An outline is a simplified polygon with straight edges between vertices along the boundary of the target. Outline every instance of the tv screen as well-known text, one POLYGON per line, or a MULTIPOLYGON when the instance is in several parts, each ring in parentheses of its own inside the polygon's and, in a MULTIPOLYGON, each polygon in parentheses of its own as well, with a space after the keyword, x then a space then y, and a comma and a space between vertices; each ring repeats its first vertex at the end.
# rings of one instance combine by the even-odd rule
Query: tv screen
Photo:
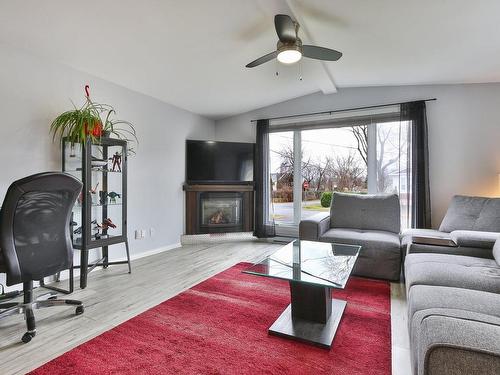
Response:
POLYGON ((248 143, 222 142, 209 141, 187 140, 186 147, 186 179, 188 183, 197 182, 217 183, 218 182, 244 183, 253 181, 253 171, 254 143, 248 143))

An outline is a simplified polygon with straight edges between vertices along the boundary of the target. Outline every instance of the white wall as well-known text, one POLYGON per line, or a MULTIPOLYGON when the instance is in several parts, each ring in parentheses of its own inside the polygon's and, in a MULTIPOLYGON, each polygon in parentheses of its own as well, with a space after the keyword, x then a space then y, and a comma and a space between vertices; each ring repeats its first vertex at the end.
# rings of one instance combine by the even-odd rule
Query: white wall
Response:
MULTIPOLYGON (((60 147, 49 137, 49 124, 59 113, 72 108, 71 100, 80 106, 84 99, 84 84, 90 84, 91 96, 95 101, 112 104, 117 111, 118 117, 129 121, 135 125, 140 143, 135 157, 130 158, 129 166, 128 227, 131 252, 133 256, 156 249, 179 243, 184 224, 183 194, 182 187, 185 175, 185 138, 213 139, 215 135, 213 121, 70 68, 64 65, 53 63, 7 45, 0 43, 0 166, 0 199, 3 200, 6 190, 12 181, 36 172, 61 169, 60 147), (155 236, 139 240, 134 240, 133 231, 139 228, 144 229, 155 228, 155 236)), ((120 245, 110 247, 110 256, 115 257, 124 257, 124 248, 120 245)), ((88 56, 95 59, 99 56, 88 56)))
POLYGON ((342 109, 371 105, 384 104, 436 97, 439 100, 427 103, 427 111, 429 127, 430 177, 433 226, 438 226, 443 217, 451 197, 455 194, 465 194, 487 196, 500 196, 500 190, 498 174, 500 173, 500 84, 471 84, 469 85, 450 85, 350 88, 340 89, 338 93, 327 95, 318 93, 302 97, 222 120, 216 121, 216 136, 217 140, 240 141, 255 141, 255 124, 249 121, 254 119, 329 110, 342 109))

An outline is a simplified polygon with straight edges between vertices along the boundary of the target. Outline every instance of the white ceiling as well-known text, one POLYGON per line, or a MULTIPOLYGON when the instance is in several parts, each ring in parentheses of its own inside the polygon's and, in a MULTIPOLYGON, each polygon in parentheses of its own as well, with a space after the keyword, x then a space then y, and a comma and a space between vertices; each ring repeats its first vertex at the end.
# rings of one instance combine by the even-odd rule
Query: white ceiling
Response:
POLYGON ((319 91, 330 93, 345 87, 387 85, 486 82, 500 82, 500 0, 382 0, 374 1, 352 0, 87 0, 30 0, 16 1, 0 0, 0 40, 188 110, 214 118, 220 118, 319 91), (244 68, 246 63, 274 49, 277 38, 274 31, 273 16, 277 13, 288 13, 302 24, 300 35, 305 43, 315 44, 340 50, 345 54, 338 62, 325 63, 304 59, 301 65, 303 81, 298 80, 299 66, 286 67, 273 62, 251 69, 244 68), (274 76, 277 66, 281 75, 274 76))

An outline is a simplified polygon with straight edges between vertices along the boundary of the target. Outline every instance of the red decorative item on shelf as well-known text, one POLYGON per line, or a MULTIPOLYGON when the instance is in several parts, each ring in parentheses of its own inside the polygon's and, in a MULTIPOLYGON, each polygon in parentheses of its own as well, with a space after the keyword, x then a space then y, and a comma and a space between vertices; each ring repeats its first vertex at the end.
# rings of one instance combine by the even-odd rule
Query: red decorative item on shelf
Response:
POLYGON ((100 121, 96 121, 90 126, 89 127, 87 123, 84 124, 85 134, 87 135, 91 135, 95 137, 101 137, 103 133, 103 129, 102 122, 100 121))

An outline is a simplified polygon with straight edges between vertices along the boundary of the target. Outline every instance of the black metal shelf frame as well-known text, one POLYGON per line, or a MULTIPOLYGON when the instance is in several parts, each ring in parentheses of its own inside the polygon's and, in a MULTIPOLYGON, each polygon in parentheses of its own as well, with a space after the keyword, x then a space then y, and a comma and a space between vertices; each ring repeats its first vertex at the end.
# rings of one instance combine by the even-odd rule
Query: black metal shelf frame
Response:
MULTIPOLYGON (((81 215, 81 236, 74 238, 72 229, 73 248, 80 251, 80 264, 72 267, 80 269, 80 288, 84 289, 87 285, 88 273, 98 266, 105 268, 111 265, 120 264, 128 264, 128 272, 131 272, 130 258, 127 234, 127 141, 118 139, 103 137, 98 144, 93 144, 89 138, 80 147, 81 157, 72 157, 72 167, 68 167, 67 153, 72 144, 65 138, 63 139, 62 156, 62 171, 74 174, 78 171, 82 176, 74 176, 81 179, 83 186, 81 200, 81 205, 75 205, 74 214, 78 211, 78 215, 81 215), (93 177, 99 174, 102 191, 108 191, 108 175, 111 173, 121 176, 120 202, 114 203, 107 202, 103 204, 93 203, 91 193, 93 181, 93 177), (92 209, 98 207, 100 211, 98 220, 102 222, 108 217, 108 210, 110 206, 121 208, 121 222, 117 223, 121 231, 119 235, 111 235, 107 233, 107 229, 102 230, 102 237, 96 237, 92 232, 93 225, 92 209), (91 152, 97 147, 101 149, 100 159, 107 161, 111 156, 108 149, 121 150, 121 171, 115 171, 108 169, 110 164, 97 168, 91 164, 96 161, 91 152), (125 243, 127 261, 109 261, 109 246, 121 243, 125 243), (102 248, 100 259, 91 264, 89 262, 89 251, 102 248)), ((70 271, 70 289, 73 290, 73 272, 70 271)))

